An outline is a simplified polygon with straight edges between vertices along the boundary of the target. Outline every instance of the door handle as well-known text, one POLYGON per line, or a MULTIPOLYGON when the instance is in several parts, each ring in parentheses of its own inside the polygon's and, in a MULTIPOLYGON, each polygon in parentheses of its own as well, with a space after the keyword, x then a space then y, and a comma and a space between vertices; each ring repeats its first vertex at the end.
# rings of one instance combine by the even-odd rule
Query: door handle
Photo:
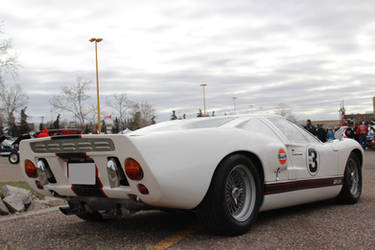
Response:
POLYGON ((301 152, 293 152, 292 155, 297 156, 301 156, 304 154, 301 152))

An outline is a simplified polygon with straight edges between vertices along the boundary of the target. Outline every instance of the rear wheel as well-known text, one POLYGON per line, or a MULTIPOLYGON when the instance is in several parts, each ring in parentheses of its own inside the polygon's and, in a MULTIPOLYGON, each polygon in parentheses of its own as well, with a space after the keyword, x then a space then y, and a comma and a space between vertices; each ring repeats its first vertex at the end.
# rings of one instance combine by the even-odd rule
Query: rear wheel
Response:
POLYGON ((359 199, 361 194, 362 188, 362 175, 359 161, 357 157, 353 154, 351 154, 346 164, 346 166, 344 176, 343 186, 341 191, 338 197, 338 201, 341 203, 348 204, 352 204, 356 203, 359 199))
POLYGON ((12 151, 8 157, 9 162, 12 164, 17 164, 19 161, 19 156, 18 152, 14 151, 12 151))
POLYGON ((96 211, 89 212, 79 208, 84 205, 80 204, 71 202, 68 202, 70 209, 78 209, 79 212, 75 214, 78 217, 83 220, 90 222, 100 222, 104 220, 102 214, 96 211))
POLYGON ((80 213, 75 215, 78 217, 79 217, 79 218, 89 222, 99 222, 103 221, 103 219, 102 215, 98 212, 94 212, 90 213, 86 212, 84 213, 80 213))
POLYGON ((244 233, 249 230, 251 224, 255 221, 262 199, 263 191, 258 171, 252 161, 243 155, 232 155, 223 161, 218 167, 214 175, 208 192, 199 210, 199 214, 201 218, 206 224, 211 231, 219 234, 232 235, 236 235, 244 233))

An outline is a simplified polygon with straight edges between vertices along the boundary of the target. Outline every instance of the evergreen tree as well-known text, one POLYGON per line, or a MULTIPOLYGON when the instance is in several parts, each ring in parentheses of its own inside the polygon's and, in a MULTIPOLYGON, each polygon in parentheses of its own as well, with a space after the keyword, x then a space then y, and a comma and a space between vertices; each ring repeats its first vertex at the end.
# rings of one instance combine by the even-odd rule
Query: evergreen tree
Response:
POLYGON ((184 112, 182 119, 186 119, 186 114, 184 112))
POLYGON ((106 134, 107 132, 107 128, 104 120, 102 120, 101 132, 106 134))
POLYGON ((175 110, 172 110, 172 111, 171 119, 169 120, 176 120, 177 118, 175 110))
POLYGON ((44 128, 44 127, 43 123, 40 123, 39 126, 39 131, 42 132, 44 128))
POLYGON ((210 116, 214 117, 215 115, 215 111, 212 111, 212 115, 210 116))
POLYGON ((56 119, 53 123, 53 128, 55 129, 59 129, 60 127, 60 116, 61 116, 59 113, 56 119))
POLYGON ((12 136, 18 136, 18 129, 16 125, 15 116, 14 118, 13 113, 10 113, 8 117, 9 117, 8 124, 8 134, 12 136))
POLYGON ((27 122, 28 114, 27 116, 26 111, 27 107, 26 107, 22 109, 21 108, 20 121, 19 134, 22 135, 22 134, 30 132, 30 130, 27 122))
POLYGON ((114 121, 114 123, 112 129, 112 133, 115 134, 119 133, 120 122, 117 116, 116 117, 114 121))

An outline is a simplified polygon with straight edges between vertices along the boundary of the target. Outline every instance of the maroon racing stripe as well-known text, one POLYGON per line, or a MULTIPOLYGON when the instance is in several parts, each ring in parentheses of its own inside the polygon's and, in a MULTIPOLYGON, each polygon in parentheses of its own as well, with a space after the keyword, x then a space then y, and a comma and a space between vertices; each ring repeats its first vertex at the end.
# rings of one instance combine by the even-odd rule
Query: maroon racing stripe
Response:
POLYGON ((266 184, 265 187, 265 193, 266 195, 270 194, 274 194, 286 192, 296 191, 298 190, 309 189, 325 187, 337 185, 342 185, 343 183, 343 177, 333 177, 331 178, 311 179, 287 182, 270 184, 266 184))

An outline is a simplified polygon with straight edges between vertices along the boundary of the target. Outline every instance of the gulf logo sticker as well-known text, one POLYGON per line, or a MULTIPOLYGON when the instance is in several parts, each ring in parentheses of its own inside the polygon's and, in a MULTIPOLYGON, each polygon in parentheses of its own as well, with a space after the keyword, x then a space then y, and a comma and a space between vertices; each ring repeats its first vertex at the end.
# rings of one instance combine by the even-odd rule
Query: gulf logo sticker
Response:
POLYGON ((280 149, 278 153, 278 157, 279 161, 283 166, 286 162, 287 160, 287 155, 284 149, 280 149))

